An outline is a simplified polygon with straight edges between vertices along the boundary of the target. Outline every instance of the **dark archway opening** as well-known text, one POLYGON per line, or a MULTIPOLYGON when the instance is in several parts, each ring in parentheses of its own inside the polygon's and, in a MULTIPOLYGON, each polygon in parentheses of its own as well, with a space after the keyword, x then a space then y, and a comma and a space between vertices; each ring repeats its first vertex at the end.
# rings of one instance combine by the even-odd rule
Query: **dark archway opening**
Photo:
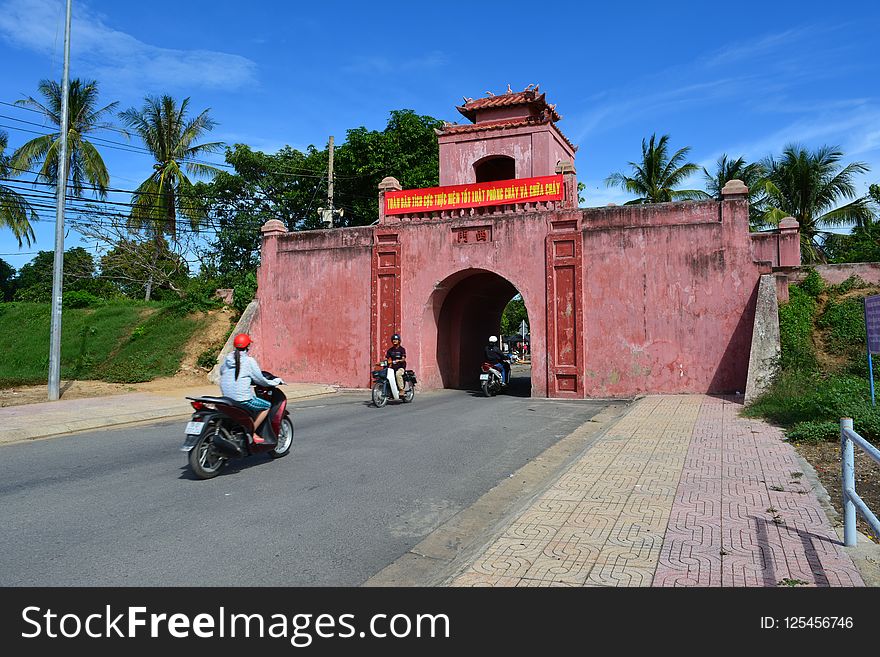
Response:
MULTIPOLYGON (((445 281, 445 294, 437 319, 437 364, 443 388, 479 390, 480 365, 486 360, 484 350, 490 335, 501 336, 502 315, 507 304, 518 295, 517 289, 506 279, 496 274, 483 270, 471 270, 472 273, 461 273, 445 281)), ((531 382, 529 369, 518 365, 514 369, 511 390, 523 396, 531 395, 531 382)))
POLYGON ((474 167, 477 183, 489 182, 513 179, 516 177, 515 166, 515 160, 507 156, 490 156, 475 163, 474 167))

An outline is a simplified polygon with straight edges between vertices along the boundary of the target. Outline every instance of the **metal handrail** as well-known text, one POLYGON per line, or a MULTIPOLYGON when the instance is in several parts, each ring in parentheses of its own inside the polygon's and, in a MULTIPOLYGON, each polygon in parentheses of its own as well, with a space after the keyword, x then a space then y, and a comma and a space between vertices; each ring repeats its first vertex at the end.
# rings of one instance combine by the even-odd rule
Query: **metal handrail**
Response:
POLYGON ((857 494, 855 488, 854 443, 867 453, 874 461, 880 464, 880 451, 874 446, 853 430, 853 420, 849 418, 841 418, 840 423, 842 458, 842 479, 844 518, 844 545, 851 547, 857 545, 856 520, 856 510, 863 516, 877 536, 880 536, 880 521, 857 494))

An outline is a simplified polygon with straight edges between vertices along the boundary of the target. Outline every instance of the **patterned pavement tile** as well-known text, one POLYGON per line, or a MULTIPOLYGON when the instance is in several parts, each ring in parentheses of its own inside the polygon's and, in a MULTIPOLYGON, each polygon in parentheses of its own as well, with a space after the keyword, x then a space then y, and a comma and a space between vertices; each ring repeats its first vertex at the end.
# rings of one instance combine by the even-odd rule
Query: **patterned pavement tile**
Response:
POLYGON ((519 518, 518 522, 529 524, 536 524, 552 526, 562 526, 578 505, 577 502, 566 500, 555 500, 539 499, 535 504, 519 518))
POLYGON ((546 542, 552 539, 560 529, 556 526, 542 525, 531 523, 525 523, 517 521, 510 525, 504 533, 502 537, 516 539, 524 539, 541 540, 546 542))
POLYGON ((864 586, 862 579, 843 548, 814 493, 795 475, 799 470, 796 455, 779 430, 764 423, 739 417, 740 399, 700 395, 664 395, 641 398, 470 566, 452 586, 778 586, 785 578, 798 580, 804 586, 864 586))
POLYGON ((490 553, 485 553, 476 559, 472 565, 471 570, 482 575, 492 576, 500 578, 505 577, 519 578, 525 575, 531 567, 532 563, 532 558, 527 558, 519 556, 507 556, 497 555, 490 553))
POLYGON ((580 587, 581 585, 563 581, 539 580, 522 578, 516 585, 518 587, 580 587))
POLYGON ((516 577, 511 577, 491 576, 472 571, 467 571, 454 579, 449 585, 452 587, 513 587, 518 585, 521 580, 516 577))
POLYGON ((596 560, 582 561, 570 558, 565 558, 543 555, 536 559, 531 568, 523 577, 529 579, 543 581, 549 581, 561 583, 568 583, 574 585, 582 585, 586 580, 596 560))
POLYGON ((633 587, 650 587, 654 576, 654 568, 643 568, 620 562, 596 563, 590 572, 585 582, 586 586, 633 587))

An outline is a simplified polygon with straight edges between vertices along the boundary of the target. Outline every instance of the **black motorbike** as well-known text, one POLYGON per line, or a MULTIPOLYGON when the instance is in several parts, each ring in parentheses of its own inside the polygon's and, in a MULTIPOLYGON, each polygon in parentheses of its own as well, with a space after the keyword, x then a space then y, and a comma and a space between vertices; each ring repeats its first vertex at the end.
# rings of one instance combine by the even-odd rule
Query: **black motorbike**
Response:
MULTIPOLYGON (((384 360, 376 364, 377 370, 372 371, 372 375, 374 382, 372 388, 372 401, 377 408, 384 407, 392 396, 389 378, 395 376, 394 370, 388 366, 388 361, 384 360)), ((413 402, 415 391, 415 386, 417 382, 415 374, 413 370, 405 370, 403 378, 404 382, 404 389, 399 391, 399 398, 404 402, 413 402)))
MULTIPOLYGON (((287 397, 278 387, 266 387, 254 385, 256 396, 267 401, 271 404, 267 417, 256 434, 263 442, 253 442, 248 438, 254 434, 254 420, 258 413, 249 409, 240 402, 227 397, 217 396, 187 397, 195 411, 185 429, 186 439, 180 450, 188 453, 188 463, 194 475, 202 480, 214 477, 229 460, 265 452, 272 458, 281 458, 290 452, 294 438, 294 428, 287 406, 287 397)), ((273 374, 264 371, 263 375, 268 379, 276 378, 273 374)))

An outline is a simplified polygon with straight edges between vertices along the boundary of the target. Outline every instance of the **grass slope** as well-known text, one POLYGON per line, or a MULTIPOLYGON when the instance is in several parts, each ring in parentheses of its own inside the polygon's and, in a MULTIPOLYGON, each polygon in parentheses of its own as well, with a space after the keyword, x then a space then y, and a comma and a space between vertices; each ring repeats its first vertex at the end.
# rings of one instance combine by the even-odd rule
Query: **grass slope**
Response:
MULTIPOLYGON (((105 304, 92 308, 64 309, 62 317, 61 379, 100 380, 112 382, 140 382, 175 374, 183 358, 185 345, 196 331, 207 321, 204 314, 183 314, 155 304, 105 304)), ((0 360, 0 387, 45 383, 48 377, 50 322, 50 307, 46 304, 24 303, 0 303, 0 334, 6 339, 6 357, 0 360)))
MULTIPOLYGON (((788 438, 794 440, 836 440, 839 436, 839 421, 841 417, 853 417, 855 430, 873 442, 880 440, 880 411, 871 404, 865 342, 863 297, 880 293, 880 288, 868 285, 855 276, 836 286, 827 287, 814 270, 800 285, 790 287, 790 301, 780 307, 780 332, 782 351, 779 371, 770 390, 745 409, 745 415, 766 418, 785 428, 788 438)), ((875 362, 875 380, 878 367, 875 362)))

